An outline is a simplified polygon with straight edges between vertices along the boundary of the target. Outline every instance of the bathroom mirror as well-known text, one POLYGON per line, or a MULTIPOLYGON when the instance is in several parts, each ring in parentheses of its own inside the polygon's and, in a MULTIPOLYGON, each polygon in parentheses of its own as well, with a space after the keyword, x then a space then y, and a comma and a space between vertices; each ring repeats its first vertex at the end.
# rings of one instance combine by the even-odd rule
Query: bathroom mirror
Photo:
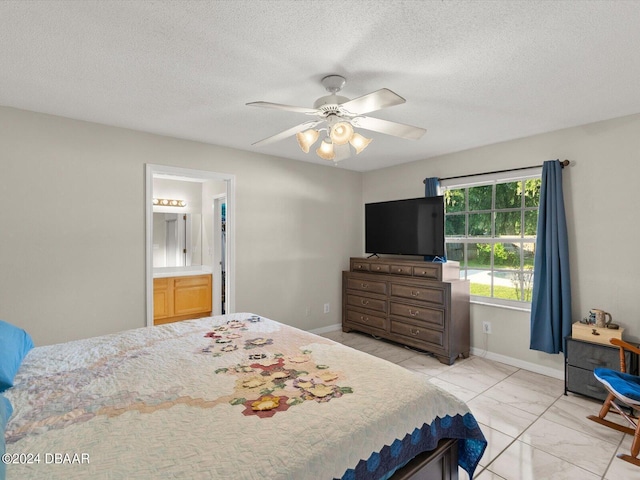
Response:
POLYGON ((153 212, 153 268, 202 265, 202 215, 190 213, 157 213, 153 212))

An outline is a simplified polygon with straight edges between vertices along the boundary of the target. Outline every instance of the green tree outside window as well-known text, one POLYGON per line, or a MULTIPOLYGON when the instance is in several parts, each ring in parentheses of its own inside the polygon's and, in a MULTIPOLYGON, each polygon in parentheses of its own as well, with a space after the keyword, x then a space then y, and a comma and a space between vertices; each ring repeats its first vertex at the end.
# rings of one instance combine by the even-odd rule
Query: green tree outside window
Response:
POLYGON ((530 302, 534 271, 533 264, 541 182, 540 178, 528 178, 446 190, 445 195, 445 231, 448 259, 461 262, 461 278, 468 278, 471 282, 471 294, 481 296, 521 302, 530 302))

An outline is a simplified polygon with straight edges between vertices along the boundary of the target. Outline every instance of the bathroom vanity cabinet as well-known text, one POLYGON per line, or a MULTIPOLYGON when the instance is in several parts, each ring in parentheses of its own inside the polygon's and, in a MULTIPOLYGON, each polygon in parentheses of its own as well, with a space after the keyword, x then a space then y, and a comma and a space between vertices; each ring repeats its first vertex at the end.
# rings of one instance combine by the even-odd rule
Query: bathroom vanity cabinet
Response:
POLYGON ((153 302, 154 314, 154 324, 158 325, 167 323, 210 316, 212 311, 212 274, 207 274, 200 275, 154 278, 153 302))

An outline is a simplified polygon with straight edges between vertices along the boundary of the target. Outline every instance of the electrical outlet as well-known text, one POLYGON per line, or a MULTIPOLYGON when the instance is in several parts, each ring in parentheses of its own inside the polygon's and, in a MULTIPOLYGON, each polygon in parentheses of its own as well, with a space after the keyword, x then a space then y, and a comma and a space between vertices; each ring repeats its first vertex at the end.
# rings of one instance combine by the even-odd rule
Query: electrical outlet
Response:
POLYGON ((330 305, 329 303, 325 303, 324 306, 324 313, 326 314, 330 312, 330 305))
POLYGON ((491 323, 487 321, 484 321, 482 327, 484 335, 485 334, 491 334, 492 332, 491 323))

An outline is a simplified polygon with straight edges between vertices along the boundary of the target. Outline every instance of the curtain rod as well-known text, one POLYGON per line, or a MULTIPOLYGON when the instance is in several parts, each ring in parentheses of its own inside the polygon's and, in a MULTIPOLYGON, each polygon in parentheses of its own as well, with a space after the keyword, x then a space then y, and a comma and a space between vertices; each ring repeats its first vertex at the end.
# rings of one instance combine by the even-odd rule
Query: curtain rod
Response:
MULTIPOLYGON (((515 171, 524 170, 540 167, 540 165, 534 165, 536 166, 523 167, 494 171, 490 172, 478 173, 466 175, 455 176, 451 177, 439 178, 440 181, 445 180, 457 179, 462 178, 472 177, 491 174, 503 173, 515 171)), ((566 167, 570 165, 570 161, 566 159, 560 163, 562 168, 566 167)), ((425 183, 425 180, 422 181, 425 183)))

